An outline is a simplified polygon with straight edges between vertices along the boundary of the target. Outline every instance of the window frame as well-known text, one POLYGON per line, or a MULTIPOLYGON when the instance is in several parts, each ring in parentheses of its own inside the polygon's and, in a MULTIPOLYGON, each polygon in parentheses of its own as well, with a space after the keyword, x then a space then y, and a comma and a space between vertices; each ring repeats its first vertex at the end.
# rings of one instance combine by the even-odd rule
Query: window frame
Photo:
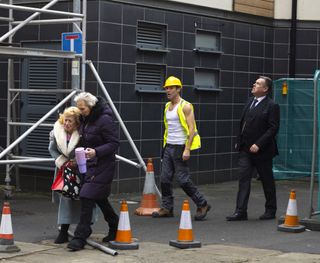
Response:
POLYGON ((193 50, 194 52, 205 53, 216 54, 218 55, 223 54, 222 49, 222 40, 221 35, 222 35, 220 31, 215 31, 200 29, 196 29, 195 36, 195 47, 193 50), (219 45, 219 49, 209 48, 198 46, 197 45, 197 36, 199 36, 199 32, 201 35, 201 33, 209 35, 212 34, 212 36, 218 36, 216 40, 217 41, 219 45))

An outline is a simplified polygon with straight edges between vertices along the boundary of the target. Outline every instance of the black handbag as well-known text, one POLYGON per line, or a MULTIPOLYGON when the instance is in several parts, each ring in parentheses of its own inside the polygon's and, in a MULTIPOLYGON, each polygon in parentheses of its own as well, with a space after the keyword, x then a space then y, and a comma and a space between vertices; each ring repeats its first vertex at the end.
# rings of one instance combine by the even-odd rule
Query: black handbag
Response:
POLYGON ((76 171, 71 168, 67 166, 64 166, 63 171, 63 187, 61 191, 61 194, 66 197, 74 200, 79 198, 80 188, 81 190, 82 181, 80 176, 76 171))

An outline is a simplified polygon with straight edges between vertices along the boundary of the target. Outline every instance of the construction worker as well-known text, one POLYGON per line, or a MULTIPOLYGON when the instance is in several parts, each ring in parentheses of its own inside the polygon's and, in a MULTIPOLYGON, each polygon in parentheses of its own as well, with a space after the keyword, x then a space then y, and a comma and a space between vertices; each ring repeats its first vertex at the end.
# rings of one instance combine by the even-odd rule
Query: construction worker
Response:
POLYGON ((181 80, 171 75, 166 81, 164 86, 169 102, 166 104, 164 112, 164 123, 165 127, 163 147, 162 166, 161 180, 162 202, 160 210, 152 214, 153 217, 173 217, 173 178, 175 173, 179 184, 186 194, 193 200, 197 207, 195 218, 195 220, 202 220, 206 217, 207 213, 211 208, 207 201, 190 179, 188 163, 190 156, 190 151, 201 148, 200 137, 197 131, 192 104, 179 97, 182 87, 181 80))

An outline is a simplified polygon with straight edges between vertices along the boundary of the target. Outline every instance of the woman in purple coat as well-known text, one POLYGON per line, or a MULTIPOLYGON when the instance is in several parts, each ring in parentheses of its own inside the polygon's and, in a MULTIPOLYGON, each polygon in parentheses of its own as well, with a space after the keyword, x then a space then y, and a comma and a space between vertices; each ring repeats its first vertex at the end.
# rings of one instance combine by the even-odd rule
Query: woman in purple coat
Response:
POLYGON ((100 208, 109 226, 109 234, 103 239, 104 243, 115 239, 119 218, 107 199, 110 194, 112 181, 114 176, 115 164, 115 154, 119 144, 119 139, 118 130, 113 118, 113 114, 110 108, 106 106, 102 99, 96 97, 90 93, 86 92, 82 92, 75 97, 76 104, 82 115, 80 129, 79 127, 80 141, 79 145, 86 148, 87 167, 87 171, 85 175, 84 182, 80 192, 81 212, 80 221, 74 233, 74 237, 68 245, 68 248, 75 251, 83 249, 86 243, 86 239, 92 234, 91 222, 93 207, 97 204, 100 208))

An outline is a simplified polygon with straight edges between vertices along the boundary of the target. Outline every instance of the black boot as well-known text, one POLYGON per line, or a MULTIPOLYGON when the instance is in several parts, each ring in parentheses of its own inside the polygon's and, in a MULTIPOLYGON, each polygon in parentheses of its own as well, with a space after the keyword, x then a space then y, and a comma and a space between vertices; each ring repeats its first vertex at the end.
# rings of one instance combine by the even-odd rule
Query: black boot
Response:
POLYGON ((117 230, 109 229, 109 232, 107 236, 102 239, 102 241, 108 243, 106 242, 113 241, 114 241, 116 237, 116 234, 117 230))
POLYGON ((61 224, 61 229, 58 236, 55 240, 54 243, 56 244, 60 244, 65 243, 69 241, 68 238, 68 230, 70 225, 68 224, 61 224))
POLYGON ((69 243, 67 246, 67 248, 68 248, 72 251, 78 251, 83 249, 86 244, 86 241, 80 238, 73 238, 69 243))

